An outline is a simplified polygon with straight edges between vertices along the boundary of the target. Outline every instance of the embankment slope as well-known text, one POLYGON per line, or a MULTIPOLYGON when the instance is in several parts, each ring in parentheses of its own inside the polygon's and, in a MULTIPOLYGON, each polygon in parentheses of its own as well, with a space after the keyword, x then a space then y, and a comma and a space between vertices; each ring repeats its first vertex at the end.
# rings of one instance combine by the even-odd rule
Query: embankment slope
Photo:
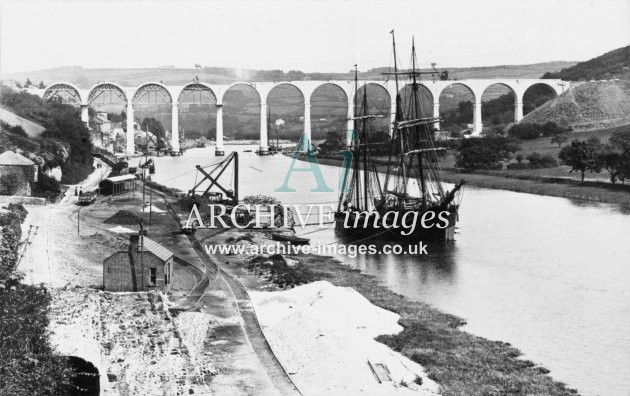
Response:
POLYGON ((630 80, 620 80, 616 81, 602 81, 574 83, 568 91, 532 111, 524 117, 523 122, 542 124, 552 121, 560 125, 569 125, 575 132, 592 131, 626 125, 630 124, 630 80))

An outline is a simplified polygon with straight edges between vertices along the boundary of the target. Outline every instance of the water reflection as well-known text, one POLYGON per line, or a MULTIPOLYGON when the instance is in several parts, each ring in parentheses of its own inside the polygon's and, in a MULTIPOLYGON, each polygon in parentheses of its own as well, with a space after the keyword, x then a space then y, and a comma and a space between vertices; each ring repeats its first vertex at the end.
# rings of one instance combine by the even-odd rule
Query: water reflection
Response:
MULTIPOLYGON (((388 275, 386 283, 394 289, 413 287, 411 285, 432 285, 436 284, 452 285, 455 280, 457 264, 456 260, 457 250, 456 244, 449 242, 430 241, 424 244, 427 245, 427 255, 411 254, 378 254, 374 255, 366 254, 360 254, 352 260, 352 266, 368 273, 383 273, 388 275)), ((357 238, 336 230, 335 235, 340 244, 355 246, 366 246, 373 245, 377 251, 382 252, 386 246, 399 245, 407 251, 420 252, 420 248, 413 249, 410 242, 398 241, 382 237, 375 237, 356 242, 357 238)), ((348 259, 345 255, 337 255, 343 261, 348 259)))
POLYGON ((592 207, 598 208, 609 209, 616 213, 627 215, 630 215, 630 207, 626 206, 619 205, 615 205, 593 201, 587 200, 569 199, 567 200, 577 207, 588 208, 594 208, 592 207))

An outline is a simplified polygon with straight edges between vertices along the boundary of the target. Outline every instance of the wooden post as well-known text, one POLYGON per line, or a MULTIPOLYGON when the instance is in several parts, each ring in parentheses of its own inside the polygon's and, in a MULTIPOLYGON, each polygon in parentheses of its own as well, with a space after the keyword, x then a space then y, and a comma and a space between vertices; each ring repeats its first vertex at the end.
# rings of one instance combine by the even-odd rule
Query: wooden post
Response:
POLYGON ((234 155, 234 202, 235 201, 234 205, 238 205, 239 199, 239 192, 238 188, 239 180, 239 176, 238 172, 239 168, 238 156, 238 152, 235 152, 234 155))
POLYGON ((145 289, 145 277, 144 273, 143 252, 143 244, 144 234, 143 223, 141 220, 140 225, 140 256, 141 278, 141 282, 142 282, 141 286, 141 290, 144 291, 145 289))

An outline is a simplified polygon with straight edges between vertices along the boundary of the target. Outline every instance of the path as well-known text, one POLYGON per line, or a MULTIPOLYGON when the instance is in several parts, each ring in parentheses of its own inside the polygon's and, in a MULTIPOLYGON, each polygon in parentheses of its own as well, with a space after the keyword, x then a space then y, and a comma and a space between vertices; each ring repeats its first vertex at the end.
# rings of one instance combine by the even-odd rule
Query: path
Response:
POLYGON ((98 159, 94 159, 95 169, 83 182, 70 186, 65 195, 57 204, 50 204, 43 206, 27 206, 28 215, 22 225, 23 235, 26 235, 30 226, 38 228, 17 269, 25 274, 25 282, 32 284, 44 283, 52 287, 61 287, 72 282, 80 283, 86 281, 83 285, 89 285, 93 280, 80 277, 69 278, 69 274, 75 274, 74 268, 83 267, 68 251, 77 248, 72 242, 76 239, 76 222, 64 220, 75 218, 79 208, 74 204, 78 198, 74 196, 74 188, 76 187, 86 192, 94 190, 103 176, 109 174, 110 169, 104 162, 99 169, 96 164, 101 163, 98 159))
MULTIPOLYGON (((200 241, 191 234, 188 238, 198 257, 203 260, 206 267, 206 273, 209 284, 202 296, 194 305, 202 308, 202 312, 213 305, 216 296, 211 293, 214 289, 221 289, 227 287, 235 304, 241 319, 242 329, 249 344, 256 354, 273 385, 281 395, 302 395, 299 391, 284 368, 276 357, 267 340, 258 321, 252 302, 243 285, 234 277, 223 270, 219 264, 220 260, 216 257, 207 254, 200 241)), ((164 201, 174 221, 179 224, 180 218, 168 201, 163 197, 164 201)), ((217 230, 206 234, 206 238, 211 237, 223 231, 217 230)))

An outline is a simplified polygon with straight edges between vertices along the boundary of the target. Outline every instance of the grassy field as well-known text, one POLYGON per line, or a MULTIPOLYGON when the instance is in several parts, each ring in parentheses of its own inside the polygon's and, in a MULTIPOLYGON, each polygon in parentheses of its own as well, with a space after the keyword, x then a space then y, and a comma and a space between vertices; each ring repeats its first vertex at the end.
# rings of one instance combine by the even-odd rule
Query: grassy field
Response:
MULTIPOLYGON (((543 154, 551 154, 556 156, 562 148, 557 145, 550 142, 550 138, 538 138, 540 139, 525 140, 521 142, 521 149, 520 153, 526 155, 532 152, 539 152, 543 154)), ((572 139, 585 140, 594 137, 599 138, 602 143, 607 143, 612 133, 619 131, 630 131, 630 126, 622 126, 620 127, 611 128, 603 130, 586 132, 574 132, 567 134, 569 139, 567 143, 563 144, 562 147, 566 146, 572 139)))

